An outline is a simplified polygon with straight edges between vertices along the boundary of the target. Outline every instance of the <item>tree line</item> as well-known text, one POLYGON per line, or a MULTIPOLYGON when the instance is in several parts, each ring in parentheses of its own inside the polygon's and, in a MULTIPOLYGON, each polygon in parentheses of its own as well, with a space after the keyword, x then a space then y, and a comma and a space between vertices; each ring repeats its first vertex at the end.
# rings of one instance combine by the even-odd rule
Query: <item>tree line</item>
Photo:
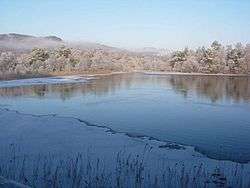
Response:
POLYGON ((122 71, 127 72, 136 70, 155 71, 168 71, 193 73, 219 73, 242 74, 250 73, 250 45, 242 45, 240 42, 234 45, 224 46, 215 40, 209 47, 201 47, 194 50, 186 48, 182 50, 175 51, 165 55, 157 55, 138 53, 120 50, 120 51, 100 49, 84 49, 70 48, 66 46, 62 46, 58 48, 49 49, 41 48, 35 48, 29 52, 21 53, 16 53, 12 51, 2 51, 0 55, 0 74, 47 74, 63 72, 65 73, 84 72, 97 72, 101 71, 112 72, 122 71))

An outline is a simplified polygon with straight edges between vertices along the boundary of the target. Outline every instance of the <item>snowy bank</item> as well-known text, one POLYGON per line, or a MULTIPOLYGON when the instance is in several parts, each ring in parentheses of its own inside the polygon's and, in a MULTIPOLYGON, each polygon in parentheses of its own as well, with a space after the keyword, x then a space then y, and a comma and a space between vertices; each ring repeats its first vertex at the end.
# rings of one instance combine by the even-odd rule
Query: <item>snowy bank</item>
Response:
POLYGON ((124 133, 118 133, 106 127, 101 126, 79 119, 71 117, 61 117, 54 115, 40 115, 24 114, 6 109, 0 109, 0 175, 6 178, 15 180, 19 182, 38 187, 53 187, 53 183, 60 187, 79 186, 97 187, 110 185, 110 187, 136 187, 139 185, 142 187, 150 187, 154 186, 163 187, 179 187, 183 184, 187 187, 199 186, 214 187, 219 185, 237 187, 239 186, 246 187, 250 185, 250 164, 239 164, 228 161, 221 161, 210 159, 195 151, 192 147, 162 142, 151 138, 124 133))
POLYGON ((58 84, 77 83, 84 83, 93 78, 92 76, 87 76, 89 77, 77 75, 73 75, 71 76, 60 76, 52 77, 36 78, 24 79, 12 80, 4 81, 0 81, 0 88, 9 87, 26 86, 35 85, 54 84, 58 84))

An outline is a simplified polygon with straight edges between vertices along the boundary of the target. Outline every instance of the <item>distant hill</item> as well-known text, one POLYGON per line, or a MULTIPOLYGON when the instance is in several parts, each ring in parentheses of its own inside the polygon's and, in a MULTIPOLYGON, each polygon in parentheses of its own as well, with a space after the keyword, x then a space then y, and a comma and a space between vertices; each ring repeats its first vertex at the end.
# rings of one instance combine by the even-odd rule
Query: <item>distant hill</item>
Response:
POLYGON ((148 47, 143 47, 145 48, 141 48, 131 49, 131 51, 132 51, 143 54, 150 55, 162 56, 170 54, 171 52, 170 50, 162 48, 148 47))
POLYGON ((20 34, 14 33, 10 33, 8 34, 0 34, 0 51, 10 51, 21 52, 28 51, 34 48, 35 47, 50 48, 54 48, 60 46, 64 44, 64 41, 60 38, 56 36, 37 37, 35 36, 20 34))
POLYGON ((147 55, 155 55, 159 56, 168 54, 170 52, 166 49, 161 49, 150 47, 143 48, 139 49, 123 49, 109 46, 98 43, 90 42, 82 42, 84 41, 72 42, 64 41, 64 40, 56 36, 50 36, 40 37, 29 35, 14 33, 11 33, 7 34, 0 34, 0 52, 9 51, 20 53, 29 51, 36 47, 39 48, 44 48, 51 49, 56 48, 62 46, 66 46, 70 48, 73 48, 83 50, 100 50, 112 52, 121 52, 134 54, 147 55))
POLYGON ((7 34, 0 34, 0 41, 17 41, 34 40, 46 40, 58 42, 62 42, 63 40, 61 38, 54 36, 38 37, 33 36, 29 35, 20 34, 14 33, 11 33, 7 34))
POLYGON ((47 36, 43 38, 53 41, 61 42, 64 41, 60 38, 56 36, 47 36))
POLYGON ((37 47, 42 48, 54 48, 59 47, 63 45, 71 48, 86 49, 101 49, 107 51, 122 51, 121 49, 97 43, 85 42, 80 42, 82 41, 76 42, 67 42, 60 38, 56 36, 52 36, 38 37, 30 35, 19 34, 15 33, 11 33, 7 34, 0 34, 0 52, 3 51, 25 52, 37 47))

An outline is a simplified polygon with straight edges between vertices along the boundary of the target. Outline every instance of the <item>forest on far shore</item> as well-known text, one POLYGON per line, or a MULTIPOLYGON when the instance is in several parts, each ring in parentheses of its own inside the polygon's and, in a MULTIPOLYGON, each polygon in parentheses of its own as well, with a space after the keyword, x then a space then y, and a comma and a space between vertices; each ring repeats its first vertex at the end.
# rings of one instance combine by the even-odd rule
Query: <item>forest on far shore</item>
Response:
POLYGON ((236 74, 248 74, 250 71, 250 45, 243 45, 240 43, 233 45, 225 46, 221 45, 218 41, 214 41, 209 47, 200 47, 196 49, 192 49, 186 48, 181 50, 170 52, 164 55, 134 52, 123 50, 113 50, 102 48, 84 49, 63 45, 52 48, 33 48, 32 50, 21 52, 17 52, 9 50, 0 50, 0 74, 2 79, 8 78, 8 75, 55 75, 58 73, 71 74, 85 72, 119 72, 142 71, 158 71, 194 73, 213 73, 236 74))

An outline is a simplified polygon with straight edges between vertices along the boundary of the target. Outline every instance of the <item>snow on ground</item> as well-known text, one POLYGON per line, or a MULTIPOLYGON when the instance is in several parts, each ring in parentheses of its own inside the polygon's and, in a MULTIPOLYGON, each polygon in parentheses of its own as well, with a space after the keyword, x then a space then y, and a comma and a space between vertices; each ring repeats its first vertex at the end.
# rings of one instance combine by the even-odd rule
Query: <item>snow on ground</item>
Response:
POLYGON ((78 75, 74 75, 72 76, 60 76, 52 77, 38 78, 24 79, 12 80, 4 81, 0 81, 0 88, 7 87, 13 87, 22 86, 35 85, 52 84, 56 84, 75 83, 84 83, 88 81, 89 79, 93 79, 93 77, 87 77, 78 75))
MULTIPOLYGON (((168 170, 168 177, 174 177, 175 180, 180 179, 192 187, 195 184, 190 184, 190 178, 201 177, 209 184, 220 181, 226 181, 231 185, 243 185, 243 187, 249 186, 250 174, 250 164, 239 164, 228 161, 219 161, 207 158, 201 154, 194 151, 193 147, 183 146, 185 148, 173 149, 179 147, 168 147, 169 143, 153 140, 146 137, 139 137, 133 136, 123 133, 117 133, 109 128, 96 125, 71 117, 61 117, 54 115, 40 115, 24 114, 6 109, 0 109, 0 164, 9 159, 10 150, 13 155, 13 146, 16 146, 15 156, 20 156, 27 155, 29 159, 47 155, 53 157, 53 162, 73 156, 76 156, 80 153, 87 157, 82 161, 87 161, 93 159, 98 159, 98 166, 102 165, 104 170, 111 173, 115 172, 114 179, 112 175, 106 175, 117 187, 117 181, 121 183, 117 178, 117 172, 122 173, 123 165, 134 166, 139 166, 136 173, 140 175, 140 169, 150 179, 151 177, 162 176, 163 171, 168 170), (143 166, 140 165, 141 158, 143 158, 143 166), (120 164, 119 169, 116 164, 120 164), (219 168, 220 172, 215 171, 219 168)), ((7 179, 16 179, 16 177, 8 176, 7 179)), ((127 179, 123 181, 130 187, 127 179)), ((89 175, 87 164, 87 171, 85 176, 89 175)), ((4 176, 3 169, 0 175, 4 176)), ((143 181, 147 179, 144 174, 143 181)), ((129 176, 124 174, 123 178, 129 176)), ((101 167, 91 167, 92 169, 101 167)), ((145 182, 148 186, 150 182, 145 182)), ((157 179, 158 183, 161 181, 157 179)), ((174 182, 173 184, 179 185, 174 182)), ((203 183, 197 185, 203 185, 203 183)))

